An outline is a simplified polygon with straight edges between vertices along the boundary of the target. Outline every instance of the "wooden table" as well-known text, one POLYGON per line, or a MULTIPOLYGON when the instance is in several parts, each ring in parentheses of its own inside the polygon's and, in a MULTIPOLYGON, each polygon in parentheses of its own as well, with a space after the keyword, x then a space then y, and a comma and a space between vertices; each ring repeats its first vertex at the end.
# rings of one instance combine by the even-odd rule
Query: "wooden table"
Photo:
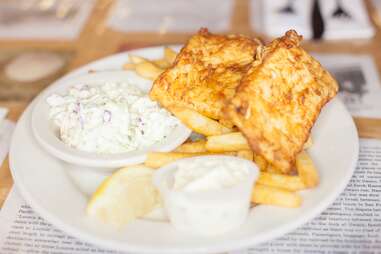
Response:
MULTIPOLYGON (((184 43, 190 35, 188 34, 181 34, 131 33, 127 34, 111 30, 105 26, 107 15, 114 2, 113 0, 98 0, 95 7, 78 39, 74 41, 50 41, 12 40, 0 41, 0 48, 5 49, 27 48, 59 49, 72 50, 76 53, 74 59, 71 61, 69 69, 73 69, 99 58, 118 52, 123 44, 130 48, 154 45, 165 44, 184 43)), ((376 28, 376 36, 370 40, 341 41, 329 42, 304 42, 303 47, 308 51, 332 53, 371 54, 375 59, 379 71, 381 71, 381 19, 372 6, 369 0, 367 0, 366 4, 376 28)), ((269 41, 269 38, 257 33, 251 29, 249 25, 248 0, 235 0, 235 2, 231 24, 232 30, 228 33, 240 33, 252 36, 260 37, 263 41, 269 41)), ((354 118, 359 131, 360 137, 381 138, 381 119, 376 119, 354 118)), ((9 168, 8 159, 7 159, 0 168, 0 207, 1 207, 13 183, 9 168)), ((18 101, 8 100, 6 101, 0 101, 0 106, 8 107, 10 111, 9 116, 11 120, 16 121, 28 104, 28 101, 18 101)))

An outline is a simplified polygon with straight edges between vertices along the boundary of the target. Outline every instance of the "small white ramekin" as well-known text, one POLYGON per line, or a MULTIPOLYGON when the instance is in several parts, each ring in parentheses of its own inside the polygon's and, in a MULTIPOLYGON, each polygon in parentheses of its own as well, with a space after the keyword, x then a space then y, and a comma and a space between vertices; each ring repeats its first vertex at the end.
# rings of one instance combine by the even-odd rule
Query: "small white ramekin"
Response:
POLYGON ((253 162, 236 157, 230 156, 215 155, 211 156, 200 156, 178 160, 159 169, 155 173, 153 179, 154 184, 159 190, 163 199, 166 211, 171 223, 176 229, 190 233, 205 236, 219 235, 227 232, 239 227, 246 220, 250 207, 250 202, 253 186, 259 174, 259 169, 253 162), (206 160, 207 161, 214 160, 218 163, 222 164, 226 162, 239 161, 239 165, 245 165, 249 173, 247 178, 236 185, 227 189, 194 192, 178 191, 173 190, 174 174, 181 163, 195 163, 206 160))

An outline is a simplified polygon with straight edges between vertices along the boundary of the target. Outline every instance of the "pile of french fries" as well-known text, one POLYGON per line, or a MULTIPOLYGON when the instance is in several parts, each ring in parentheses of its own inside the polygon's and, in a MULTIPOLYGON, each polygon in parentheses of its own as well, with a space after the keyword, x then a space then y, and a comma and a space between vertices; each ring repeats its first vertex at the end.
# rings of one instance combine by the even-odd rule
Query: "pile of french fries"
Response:
MULTIPOLYGON (((312 160, 305 150, 311 146, 312 142, 310 137, 304 146, 304 150, 296 157, 296 174, 288 175, 284 174, 279 170, 270 164, 261 156, 253 153, 246 139, 242 133, 230 128, 191 109, 175 106, 168 109, 189 128, 205 137, 195 141, 189 140, 170 152, 149 152, 144 165, 154 169, 159 168, 178 159, 203 155, 212 155, 219 154, 237 156, 255 162, 261 171, 253 190, 251 200, 253 204, 262 204, 293 208, 300 207, 302 203, 302 199, 298 191, 315 187, 319 184, 319 176, 312 160)), ((156 79, 162 72, 172 64, 176 56, 176 52, 169 48, 164 48, 164 58, 155 60, 149 60, 141 57, 133 56, 129 56, 130 62, 124 65, 125 70, 133 70, 142 77, 152 80, 156 79)))
POLYGON ((142 77, 150 80, 154 80, 167 68, 171 66, 175 59, 177 54, 174 50, 168 47, 165 47, 164 50, 163 58, 154 60, 149 60, 145 58, 138 56, 133 55, 129 55, 129 62, 122 67, 126 70, 132 70, 142 77))

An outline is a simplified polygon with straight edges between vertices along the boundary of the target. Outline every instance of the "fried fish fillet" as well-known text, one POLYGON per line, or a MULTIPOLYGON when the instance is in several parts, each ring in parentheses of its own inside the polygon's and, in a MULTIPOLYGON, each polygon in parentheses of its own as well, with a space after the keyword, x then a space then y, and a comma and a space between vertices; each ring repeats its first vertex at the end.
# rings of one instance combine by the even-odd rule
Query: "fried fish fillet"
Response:
POLYGON ((157 101, 167 109, 172 105, 181 106, 192 109, 208 117, 215 119, 221 119, 225 99, 229 99, 233 96, 238 85, 249 64, 254 60, 255 53, 259 42, 246 37, 237 35, 224 36, 222 35, 214 35, 209 33, 207 29, 201 29, 196 35, 192 36, 188 42, 182 49, 178 55, 172 67, 163 72, 154 82, 153 86, 150 92, 151 99, 157 101))
POLYGON ((338 90, 337 82, 333 78, 320 64, 299 46, 302 37, 292 30, 262 49, 257 55, 258 59, 253 62, 237 88, 237 92, 224 109, 226 115, 240 130, 246 137, 251 147, 255 153, 263 156, 266 160, 285 173, 289 172, 294 164, 296 155, 301 151, 305 142, 309 138, 310 131, 319 114, 321 109, 329 100, 335 96, 338 90))

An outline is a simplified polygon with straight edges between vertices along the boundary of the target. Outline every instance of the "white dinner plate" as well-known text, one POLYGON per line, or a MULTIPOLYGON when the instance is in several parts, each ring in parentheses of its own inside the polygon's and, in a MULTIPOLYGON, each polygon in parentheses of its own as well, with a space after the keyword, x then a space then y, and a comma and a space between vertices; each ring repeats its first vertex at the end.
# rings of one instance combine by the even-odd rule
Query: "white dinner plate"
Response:
MULTIPOLYGON (((75 184, 69 174, 68 165, 51 156, 38 145, 32 134, 30 122, 32 105, 24 112, 17 125, 10 148, 10 166, 15 183, 25 199, 35 211, 58 228, 73 236, 101 247, 138 253, 215 253, 244 248, 273 239, 293 230, 315 217, 328 207, 343 190, 353 174, 357 162, 359 145, 357 132, 352 119, 345 107, 338 99, 334 99, 324 107, 312 131, 312 136, 314 143, 309 152, 315 163, 320 175, 320 183, 317 188, 301 192, 303 203, 301 207, 296 209, 291 209, 260 205, 252 209, 245 224, 237 230, 222 236, 211 238, 198 237, 175 231, 168 222, 144 220, 137 220, 128 225, 123 229, 117 230, 101 224, 85 216, 85 209, 88 198, 75 184)), ((103 70, 120 69, 127 57, 127 53, 122 53, 98 61, 82 68, 69 75, 73 76, 91 69, 103 70)), ((133 51, 129 53, 153 58, 162 56, 162 47, 157 47, 133 51)))

